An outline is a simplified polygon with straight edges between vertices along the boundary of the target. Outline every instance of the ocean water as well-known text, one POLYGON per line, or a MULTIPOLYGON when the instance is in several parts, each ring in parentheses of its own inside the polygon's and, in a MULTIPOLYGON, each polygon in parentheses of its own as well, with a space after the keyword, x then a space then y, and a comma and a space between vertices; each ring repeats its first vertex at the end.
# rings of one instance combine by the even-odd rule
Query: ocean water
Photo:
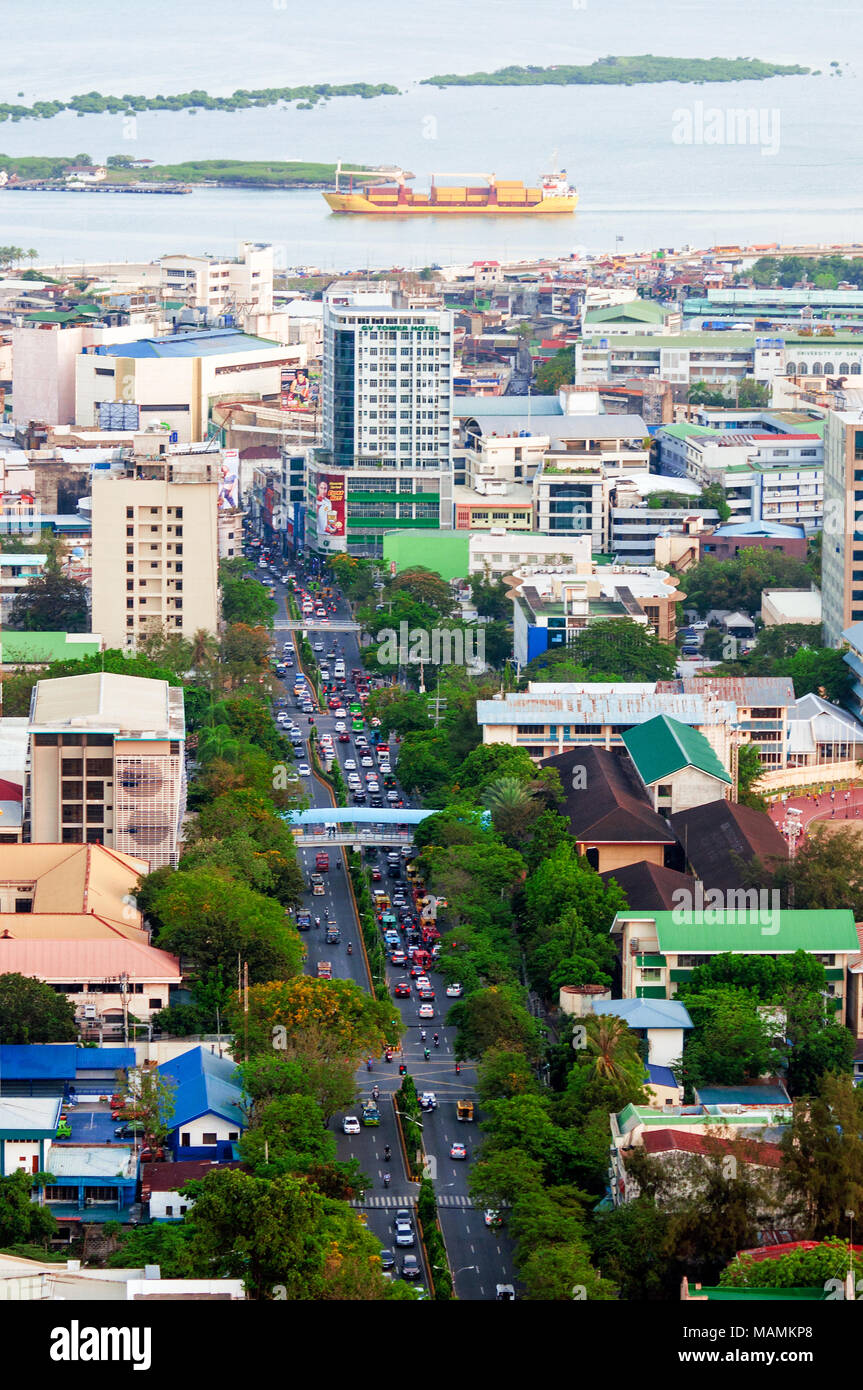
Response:
MULTIPOLYGON (((396 163, 414 172, 420 189, 431 174, 493 173, 532 182, 555 161, 580 189, 580 209, 574 218, 362 219, 333 216, 318 193, 200 190, 187 197, 0 193, 0 241, 35 247, 43 260, 150 259, 165 251, 230 250, 244 237, 273 241, 285 265, 311 264, 328 269, 445 263, 490 256, 512 260, 546 254, 746 241, 863 242, 863 7, 824 3, 815 27, 810 3, 757 0, 601 0, 440 0, 433 8, 392 0, 327 0, 313 8, 288 0, 149 2, 77 0, 74 6, 42 0, 39 47, 6 48, 1 90, 3 99, 25 101, 86 91, 155 93, 202 88, 214 92, 308 81, 391 80, 404 90, 398 98, 333 99, 309 112, 286 108, 187 114, 79 117, 0 124, 0 150, 10 155, 89 152, 97 161, 117 152, 164 161, 198 157, 313 159, 396 163), (821 68, 823 75, 758 83, 589 88, 455 88, 442 91, 418 85, 420 76, 511 63, 588 62, 609 52, 754 57, 821 68), (831 75, 831 60, 842 62, 841 76, 831 75)), ((32 6, 5 0, 4 16, 11 25, 32 25, 32 6)))

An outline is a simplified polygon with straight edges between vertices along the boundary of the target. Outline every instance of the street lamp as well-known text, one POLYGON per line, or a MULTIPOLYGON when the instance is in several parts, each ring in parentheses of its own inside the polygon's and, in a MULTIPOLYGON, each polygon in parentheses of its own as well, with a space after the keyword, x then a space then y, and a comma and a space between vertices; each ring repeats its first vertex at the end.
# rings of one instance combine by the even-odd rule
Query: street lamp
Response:
POLYGON ((410 1116, 403 1112, 399 1112, 396 1108, 395 1113, 402 1118, 411 1121, 421 1129, 425 1128, 420 1120, 415 1120, 413 1116, 410 1116))
MULTIPOLYGON (((459 1274, 468 1270, 476 1272, 478 1271, 478 1267, 474 1265, 467 1265, 469 1266, 464 1266, 452 1272, 452 1277, 455 1278, 459 1274)), ((445 1266, 432 1265, 433 1270, 439 1270, 443 1271, 448 1268, 445 1266)))

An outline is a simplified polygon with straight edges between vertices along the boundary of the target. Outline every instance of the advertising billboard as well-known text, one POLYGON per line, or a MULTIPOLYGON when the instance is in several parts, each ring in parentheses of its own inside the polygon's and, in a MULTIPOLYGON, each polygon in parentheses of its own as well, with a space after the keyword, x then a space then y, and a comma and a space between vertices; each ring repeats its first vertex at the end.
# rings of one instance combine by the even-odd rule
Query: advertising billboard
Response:
POLYGON ((281 368, 280 405, 282 409, 310 409, 317 403, 319 392, 318 383, 310 380, 307 371, 303 368, 281 368))
POLYGON ((317 543, 320 548, 327 548, 332 539, 345 537, 345 515, 346 507, 345 478, 343 474, 318 474, 315 502, 317 543))
POLYGON ((220 477, 218 499, 218 508, 236 508, 239 504, 239 451, 235 449, 223 450, 222 461, 220 467, 220 477))

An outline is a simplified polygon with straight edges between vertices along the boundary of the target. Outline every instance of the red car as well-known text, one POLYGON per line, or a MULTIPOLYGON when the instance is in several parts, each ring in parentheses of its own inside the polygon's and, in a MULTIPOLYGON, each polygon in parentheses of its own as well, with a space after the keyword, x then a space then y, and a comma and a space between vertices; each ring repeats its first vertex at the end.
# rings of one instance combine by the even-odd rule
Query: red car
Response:
POLYGON ((371 872, 371 877, 373 882, 382 882, 382 874, 380 868, 373 868, 371 872))
POLYGON ((338 741, 341 743, 350 743, 350 736, 347 732, 343 732, 338 735, 338 741))
POLYGON ((397 998, 409 998, 411 993, 410 986, 406 981, 401 981, 394 986, 394 996, 397 998))

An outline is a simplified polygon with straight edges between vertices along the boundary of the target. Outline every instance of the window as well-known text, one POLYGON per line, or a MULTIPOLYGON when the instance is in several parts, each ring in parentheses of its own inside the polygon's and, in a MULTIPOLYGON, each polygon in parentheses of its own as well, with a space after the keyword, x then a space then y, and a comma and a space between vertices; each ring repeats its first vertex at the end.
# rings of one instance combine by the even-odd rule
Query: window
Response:
POLYGON ((229 1131, 228 1138, 229 1142, 234 1142, 238 1141, 239 1137, 239 1131, 229 1131))
POLYGON ((214 1132, 205 1132, 202 1136, 202 1145, 216 1145, 218 1142, 218 1135, 214 1132))
POLYGON ((660 799, 670 799, 672 796, 672 784, 659 784, 657 788, 657 794, 660 799))
POLYGON ((173 1205, 166 1205, 165 1210, 167 1216, 173 1216, 173 1205))
POLYGON ((187 1132, 183 1132, 181 1135, 181 1147, 191 1147, 191 1135, 187 1132))

